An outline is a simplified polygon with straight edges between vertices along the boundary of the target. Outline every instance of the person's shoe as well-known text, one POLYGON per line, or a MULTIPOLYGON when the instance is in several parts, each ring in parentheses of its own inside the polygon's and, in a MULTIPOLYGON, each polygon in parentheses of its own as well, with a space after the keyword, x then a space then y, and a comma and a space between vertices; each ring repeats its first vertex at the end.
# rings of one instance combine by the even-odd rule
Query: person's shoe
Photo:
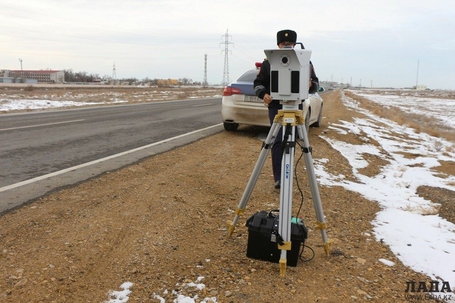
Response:
POLYGON ((276 189, 280 189, 280 181, 276 181, 275 184, 274 188, 276 189))

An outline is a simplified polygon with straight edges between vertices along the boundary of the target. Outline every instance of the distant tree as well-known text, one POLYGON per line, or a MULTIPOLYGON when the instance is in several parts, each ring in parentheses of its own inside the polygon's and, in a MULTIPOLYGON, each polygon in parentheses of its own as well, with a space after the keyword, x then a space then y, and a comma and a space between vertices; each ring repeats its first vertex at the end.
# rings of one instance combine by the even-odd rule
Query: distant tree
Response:
POLYGON ((125 78, 127 79, 122 79, 119 81, 123 83, 127 82, 129 84, 127 85, 132 85, 137 83, 139 81, 135 78, 125 78))
POLYGON ((111 76, 105 75, 101 78, 102 83, 103 82, 108 83, 112 80, 111 76))
POLYGON ((99 74, 90 74, 84 71, 76 72, 75 73, 72 69, 63 70, 66 83, 67 82, 97 82, 101 81, 107 83, 113 83, 113 82, 131 85, 135 85, 140 84, 144 85, 165 87, 178 85, 182 86, 197 85, 201 85, 201 82, 196 82, 191 79, 187 78, 181 78, 177 80, 173 79, 151 79, 147 77, 142 80, 138 80, 137 78, 111 79, 113 78, 105 74, 102 78, 99 74))
POLYGON ((154 78, 156 79, 149 80, 151 81, 149 82, 151 86, 155 86, 158 85, 158 79, 154 78))
POLYGON ((193 84, 193 80, 188 78, 182 78, 178 80, 180 82, 177 84, 186 86, 188 85, 192 85, 193 84))
POLYGON ((65 79, 66 82, 92 82, 96 79, 100 79, 100 78, 99 74, 89 74, 86 72, 75 72, 71 69, 67 70, 62 70, 64 71, 65 79))

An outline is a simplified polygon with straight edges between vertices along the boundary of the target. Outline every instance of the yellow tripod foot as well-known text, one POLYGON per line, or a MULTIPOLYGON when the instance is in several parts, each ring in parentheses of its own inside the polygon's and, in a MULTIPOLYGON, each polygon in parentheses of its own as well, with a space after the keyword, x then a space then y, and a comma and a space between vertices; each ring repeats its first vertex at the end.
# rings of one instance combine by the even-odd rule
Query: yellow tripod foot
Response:
POLYGON ((330 241, 324 244, 324 250, 327 256, 328 255, 330 254, 330 247, 331 243, 330 241))
POLYGON ((284 277, 286 272, 287 260, 285 259, 281 259, 279 260, 280 270, 280 276, 283 277, 284 277))
POLYGON ((228 228, 228 237, 230 237, 234 231, 235 230, 235 226, 234 226, 232 221, 228 220, 227 222, 228 228))

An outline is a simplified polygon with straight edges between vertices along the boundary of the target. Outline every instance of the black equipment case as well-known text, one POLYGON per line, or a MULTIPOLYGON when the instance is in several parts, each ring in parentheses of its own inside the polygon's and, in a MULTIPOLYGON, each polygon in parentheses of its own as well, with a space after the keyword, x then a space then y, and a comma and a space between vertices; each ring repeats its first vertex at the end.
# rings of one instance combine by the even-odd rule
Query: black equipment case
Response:
MULTIPOLYGON (((282 239, 278 232, 279 215, 274 211, 260 211, 249 218, 246 223, 249 232, 248 235, 247 257, 267 261, 278 263, 281 255, 281 250, 278 249, 278 244, 282 239)), ((296 266, 299 257, 300 251, 308 235, 307 229, 302 221, 292 217, 291 224, 291 250, 287 251, 286 257, 288 266, 296 266)))

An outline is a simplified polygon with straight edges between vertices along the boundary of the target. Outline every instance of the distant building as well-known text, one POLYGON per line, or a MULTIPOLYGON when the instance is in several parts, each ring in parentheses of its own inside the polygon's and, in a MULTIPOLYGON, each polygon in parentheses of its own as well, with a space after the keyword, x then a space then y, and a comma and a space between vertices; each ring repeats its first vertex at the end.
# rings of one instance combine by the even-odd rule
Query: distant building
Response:
POLYGON ((2 70, 3 74, 2 76, 0 72, 1 77, 12 79, 12 83, 28 83, 27 79, 33 79, 37 81, 37 83, 64 83, 64 71, 56 70, 2 70))
POLYGON ((159 87, 163 87, 176 86, 178 85, 178 80, 176 79, 159 79, 157 80, 157 84, 159 87))
POLYGON ((418 85, 414 88, 416 88, 416 90, 426 90, 427 88, 427 86, 425 85, 418 85))

